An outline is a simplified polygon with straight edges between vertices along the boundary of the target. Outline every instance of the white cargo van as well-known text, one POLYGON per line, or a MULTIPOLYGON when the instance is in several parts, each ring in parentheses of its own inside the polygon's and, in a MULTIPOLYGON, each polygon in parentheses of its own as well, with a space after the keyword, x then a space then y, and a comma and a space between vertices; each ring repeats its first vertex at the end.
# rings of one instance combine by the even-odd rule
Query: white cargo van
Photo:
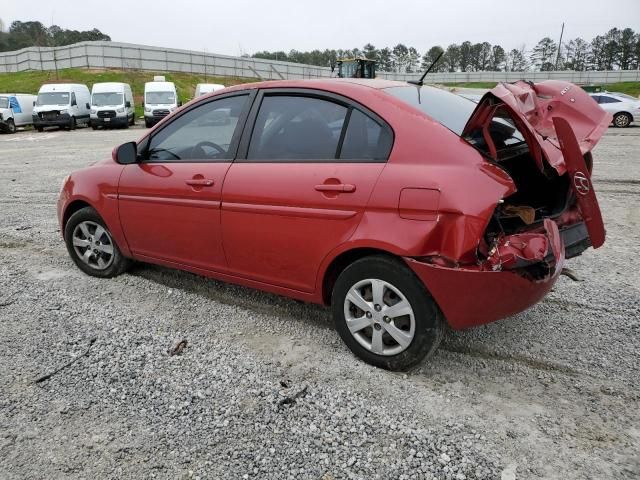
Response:
POLYGON ((151 127, 178 108, 182 104, 178 100, 176 88, 174 83, 165 81, 165 76, 155 76, 154 81, 145 83, 144 102, 144 111, 145 127, 151 127))
POLYGON ((216 84, 200 83, 196 85, 195 94, 196 98, 203 95, 220 90, 225 88, 225 86, 221 84, 216 84))
POLYGON ((0 94, 0 131, 4 132, 13 133, 16 131, 17 127, 31 125, 33 122, 32 115, 34 103, 38 96, 27 94, 0 94))
POLYGON ((90 119, 90 93, 87 85, 77 84, 46 84, 41 86, 33 112, 33 124, 38 131, 42 131, 44 127, 51 126, 66 127, 72 130, 78 125, 89 125, 90 119))
POLYGON ((106 82, 104 83, 97 83, 93 85, 91 93, 91 100, 90 121, 91 127, 95 130, 98 126, 109 127, 123 127, 127 128, 135 123, 134 101, 130 84, 114 82, 106 82))

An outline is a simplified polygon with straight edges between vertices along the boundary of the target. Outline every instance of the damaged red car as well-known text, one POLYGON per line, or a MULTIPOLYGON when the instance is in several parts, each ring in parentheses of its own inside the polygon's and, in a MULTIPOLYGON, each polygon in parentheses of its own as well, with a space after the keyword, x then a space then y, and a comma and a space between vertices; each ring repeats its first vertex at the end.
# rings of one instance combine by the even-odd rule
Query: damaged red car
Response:
POLYGON ((58 204, 58 216, 68 252, 78 267, 91 276, 111 277, 124 272, 132 260, 160 264, 310 302, 331 305, 337 331, 350 349, 364 361, 388 369, 408 369, 436 349, 446 323, 456 330, 480 325, 519 313, 542 299, 558 279, 566 260, 604 243, 605 231, 591 180, 592 150, 612 119, 582 89, 565 82, 499 84, 477 104, 441 89, 380 80, 329 80, 265 82, 228 88, 195 100, 162 121, 141 139, 115 148, 112 158, 72 174, 65 180, 58 204))

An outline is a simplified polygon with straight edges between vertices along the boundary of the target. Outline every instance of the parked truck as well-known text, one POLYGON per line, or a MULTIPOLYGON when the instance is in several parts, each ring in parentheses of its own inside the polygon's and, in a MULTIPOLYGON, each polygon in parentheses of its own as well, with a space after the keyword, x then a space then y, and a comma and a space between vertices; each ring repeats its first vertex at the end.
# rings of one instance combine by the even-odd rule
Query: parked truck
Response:
POLYGON ((88 125, 90 121, 90 93, 87 85, 77 84, 44 84, 40 88, 32 116, 35 128, 39 131, 43 131, 44 127, 55 126, 72 130, 78 125, 88 125))
POLYGON ((145 126, 148 128, 154 125, 174 111, 182 104, 178 100, 176 88, 174 83, 165 81, 165 76, 155 76, 154 81, 145 83, 144 102, 144 116, 145 126))
POLYGON ((37 96, 28 94, 10 93, 12 94, 0 94, 0 131, 7 133, 13 133, 20 127, 31 125, 33 122, 32 116, 33 106, 37 96))
POLYGON ((135 118, 134 101, 130 84, 114 82, 95 83, 92 88, 91 99, 90 124, 95 131, 99 126, 106 127, 123 127, 127 128, 135 123, 135 118))

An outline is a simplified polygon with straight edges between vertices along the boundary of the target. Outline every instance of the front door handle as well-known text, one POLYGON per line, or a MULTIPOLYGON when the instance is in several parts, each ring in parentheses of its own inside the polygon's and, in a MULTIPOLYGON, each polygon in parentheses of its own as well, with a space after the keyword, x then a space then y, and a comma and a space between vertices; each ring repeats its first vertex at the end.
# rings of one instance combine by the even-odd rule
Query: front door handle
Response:
POLYGON ((191 179, 193 180, 188 180, 187 179, 186 184, 192 186, 209 187, 214 185, 214 181, 210 179, 191 179))
POLYGON ((348 193, 352 193, 356 191, 356 186, 352 184, 323 184, 319 185, 316 185, 315 188, 316 191, 325 192, 348 193))

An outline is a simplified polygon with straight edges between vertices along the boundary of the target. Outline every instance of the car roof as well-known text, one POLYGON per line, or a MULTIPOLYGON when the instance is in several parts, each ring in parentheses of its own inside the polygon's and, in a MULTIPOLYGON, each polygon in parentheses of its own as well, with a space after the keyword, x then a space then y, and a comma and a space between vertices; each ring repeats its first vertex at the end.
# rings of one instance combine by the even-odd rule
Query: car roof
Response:
POLYGON ((385 80, 381 79, 363 79, 341 78, 330 78, 326 79, 312 79, 290 80, 282 80, 266 81, 236 85, 231 87, 227 87, 227 90, 238 90, 268 88, 313 88, 332 91, 337 89, 338 90, 345 86, 351 86, 375 89, 383 89, 392 87, 407 86, 407 82, 385 80))

